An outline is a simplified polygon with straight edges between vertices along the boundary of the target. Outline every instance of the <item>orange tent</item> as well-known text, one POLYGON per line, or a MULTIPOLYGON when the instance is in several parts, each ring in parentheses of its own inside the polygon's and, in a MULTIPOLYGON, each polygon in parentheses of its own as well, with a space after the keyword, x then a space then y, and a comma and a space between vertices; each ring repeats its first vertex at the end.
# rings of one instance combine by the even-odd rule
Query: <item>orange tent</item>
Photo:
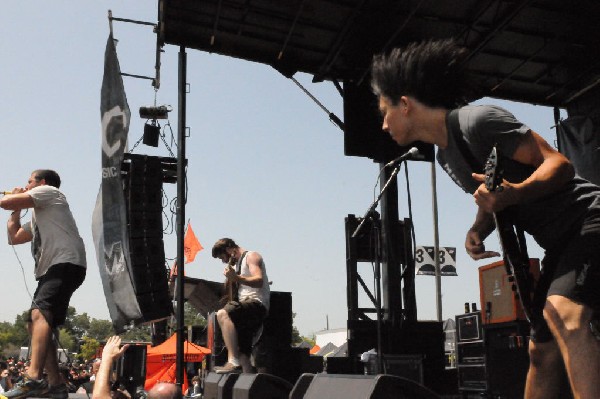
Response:
MULTIPOLYGON (((148 391, 158 382, 176 382, 176 355, 177 335, 173 334, 171 337, 161 344, 154 347, 148 346, 146 364, 147 362, 146 373, 145 390, 148 391)), ((211 354, 210 350, 201 346, 191 343, 186 340, 184 343, 184 362, 201 362, 206 354, 211 354)), ((188 385, 187 375, 184 372, 184 380, 182 390, 186 392, 188 385)))

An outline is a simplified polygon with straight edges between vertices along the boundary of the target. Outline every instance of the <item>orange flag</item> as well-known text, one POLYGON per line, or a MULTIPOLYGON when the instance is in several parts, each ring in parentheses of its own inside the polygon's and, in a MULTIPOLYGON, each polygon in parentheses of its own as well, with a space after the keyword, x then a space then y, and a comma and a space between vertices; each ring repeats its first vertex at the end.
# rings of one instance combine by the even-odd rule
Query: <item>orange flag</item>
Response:
POLYGON ((186 264, 192 262, 199 251, 201 251, 203 248, 193 231, 190 223, 188 222, 187 230, 184 239, 184 246, 185 262, 186 264))

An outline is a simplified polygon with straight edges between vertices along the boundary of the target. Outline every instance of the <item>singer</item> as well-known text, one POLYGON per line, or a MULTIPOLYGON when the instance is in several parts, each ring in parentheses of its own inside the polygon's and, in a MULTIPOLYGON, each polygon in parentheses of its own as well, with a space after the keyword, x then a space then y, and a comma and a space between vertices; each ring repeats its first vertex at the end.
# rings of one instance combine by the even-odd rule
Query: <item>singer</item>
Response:
POLYGON ((562 373, 565 368, 575 398, 600 398, 600 339, 597 328, 600 311, 600 196, 600 188, 576 176, 572 164, 529 127, 501 107, 467 105, 464 99, 469 97, 469 80, 464 67, 468 51, 449 39, 411 44, 374 57, 372 64, 372 88, 379 101, 379 108, 383 118, 383 127, 398 144, 405 146, 419 140, 438 146, 437 161, 457 184, 472 197, 478 207, 474 224, 467 233, 465 247, 468 254, 475 260, 500 255, 485 249, 484 240, 495 228, 493 213, 506 209, 513 217, 514 224, 533 236, 546 253, 543 263, 542 279, 548 282, 549 289, 545 292, 537 292, 533 302, 541 304, 536 308, 529 347, 530 363, 524 398, 558 398, 562 373), (505 157, 503 191, 489 192, 484 184, 483 166, 494 144, 505 157))
POLYGON ((31 397, 49 397, 57 399, 68 399, 68 389, 59 372, 56 346, 58 327, 64 323, 70 299, 73 293, 83 283, 86 272, 86 259, 84 246, 65 196, 59 189, 61 181, 58 174, 51 170, 35 170, 31 175, 25 188, 16 188, 9 194, 0 199, 0 207, 12 212, 7 223, 8 243, 14 245, 30 242, 35 263, 34 273, 38 283, 29 312, 28 329, 31 335, 31 362, 28 372, 10 391, 3 393, 1 397, 16 399, 31 397), (21 209, 32 208, 32 220, 22 225, 20 219, 21 209), (44 370, 48 378, 44 380, 44 370))

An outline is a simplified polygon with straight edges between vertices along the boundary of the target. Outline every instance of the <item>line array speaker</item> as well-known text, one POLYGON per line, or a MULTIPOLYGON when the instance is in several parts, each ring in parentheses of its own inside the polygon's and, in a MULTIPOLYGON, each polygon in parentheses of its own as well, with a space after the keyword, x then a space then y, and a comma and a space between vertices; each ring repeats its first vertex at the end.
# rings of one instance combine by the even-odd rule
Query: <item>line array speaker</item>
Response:
POLYGON ((163 238, 162 199, 163 170, 160 158, 151 156, 131 155, 124 186, 127 203, 127 216, 131 264, 129 266, 129 272, 140 309, 143 321, 153 321, 168 317, 173 311, 168 288, 168 276, 165 264, 165 256, 163 238))

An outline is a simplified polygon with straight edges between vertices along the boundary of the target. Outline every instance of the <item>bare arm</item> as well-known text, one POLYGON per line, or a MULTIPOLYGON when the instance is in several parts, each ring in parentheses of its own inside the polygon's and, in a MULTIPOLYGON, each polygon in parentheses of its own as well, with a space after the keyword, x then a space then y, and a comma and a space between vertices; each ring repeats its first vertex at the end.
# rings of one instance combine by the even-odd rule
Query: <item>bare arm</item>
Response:
POLYGON ((107 341, 102 353, 102 360, 95 379, 92 397, 94 399, 111 399, 111 387, 110 376, 113 363, 116 359, 120 358, 128 347, 128 345, 124 345, 123 347, 119 348, 121 342, 121 338, 117 336, 112 336, 107 341))
MULTIPOLYGON (((528 202, 552 193, 556 191, 574 177, 574 168, 567 158, 553 148, 537 133, 531 131, 522 138, 512 158, 516 161, 535 167, 535 171, 526 179, 520 183, 503 182, 504 191, 489 193, 483 184, 476 190, 474 197, 477 204, 487 212, 495 212, 503 209, 508 206, 519 203, 528 202)), ((473 174, 474 179, 483 183, 485 178, 483 174, 473 174)))
POLYGON ((22 228, 20 221, 20 213, 21 209, 30 208, 34 206, 33 199, 21 189, 15 189, 13 194, 9 194, 0 199, 0 207, 7 210, 11 210, 12 212, 7 223, 8 243, 11 245, 16 245, 31 241, 32 237, 32 234, 22 228))
POLYGON ((481 208, 479 208, 473 225, 467 233, 465 244, 466 252, 475 260, 493 257, 501 255, 497 252, 493 251, 486 251, 484 243, 485 238, 495 229, 495 225, 492 214, 486 212, 481 208))
POLYGON ((226 277, 232 279, 240 284, 246 285, 254 288, 258 288, 262 287, 263 283, 263 271, 260 265, 262 262, 262 257, 256 252, 249 252, 246 258, 247 263, 251 274, 250 276, 243 276, 236 274, 232 268, 226 272, 226 277))

